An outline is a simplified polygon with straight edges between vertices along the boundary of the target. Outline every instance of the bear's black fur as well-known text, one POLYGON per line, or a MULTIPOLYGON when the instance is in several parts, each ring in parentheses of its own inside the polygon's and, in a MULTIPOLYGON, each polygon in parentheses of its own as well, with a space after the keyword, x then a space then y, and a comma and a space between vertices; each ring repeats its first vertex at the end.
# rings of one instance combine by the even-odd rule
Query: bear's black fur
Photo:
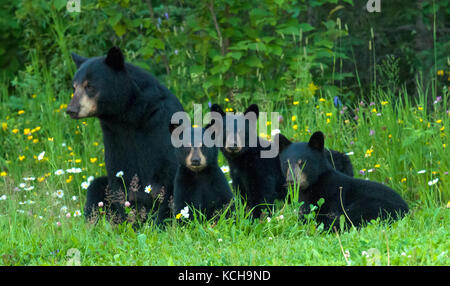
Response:
POLYGON ((267 147, 262 147, 260 143, 263 139, 257 136, 256 147, 250 147, 249 140, 251 136, 256 136, 256 124, 250 128, 250 122, 244 117, 253 111, 256 120, 259 114, 258 106, 255 104, 250 105, 243 114, 239 114, 225 113, 218 104, 214 104, 211 108, 211 112, 218 112, 222 117, 222 132, 223 146, 221 150, 229 165, 233 188, 238 189, 243 198, 246 199, 247 205, 250 209, 254 208, 252 214, 255 217, 260 217, 262 209, 273 204, 276 199, 284 199, 286 195, 285 180, 280 168, 278 155, 272 158, 261 158, 261 151, 270 149, 267 147), (246 129, 242 133, 245 137, 245 141, 237 142, 240 139, 238 122, 246 121, 241 127, 246 129), (227 118, 232 122, 232 126, 227 126, 227 118))
POLYGON ((158 222, 170 215, 168 204, 168 197, 173 193, 173 179, 177 167, 177 163, 167 126, 174 112, 183 111, 183 107, 174 95, 145 70, 124 61, 124 56, 119 48, 113 46, 106 56, 87 58, 82 57, 73 53, 72 57, 78 69, 73 79, 74 95, 66 111, 74 119, 89 117, 95 117, 99 118, 103 136, 107 177, 98 178, 91 183, 88 189, 84 215, 88 218, 94 213, 99 201, 103 201, 117 218, 118 222, 125 220, 124 200, 129 200, 132 206, 137 206, 140 211, 148 212, 159 205, 158 222), (150 194, 144 192, 144 187, 152 185, 152 190, 150 194), (127 198, 120 195, 124 193, 124 184, 127 188, 127 198), (123 179, 116 176, 119 171, 123 171, 123 179), (134 177, 134 187, 129 185, 134 177), (110 191, 107 197, 106 190, 107 186, 110 191))
POLYGON ((394 190, 380 183, 372 181, 357 179, 351 177, 334 169, 327 158, 327 152, 324 148, 324 135, 320 131, 313 134, 308 143, 298 143, 294 146, 286 141, 282 137, 276 140, 281 141, 280 146, 280 160, 283 171, 287 171, 287 161, 292 159, 292 153, 289 149, 295 146, 295 160, 289 164, 298 164, 301 170, 299 186, 300 190, 300 201, 304 202, 301 210, 303 214, 308 213, 310 204, 315 205, 322 197, 325 201, 318 211, 317 220, 324 223, 325 228, 329 228, 333 224, 339 227, 339 219, 342 214, 346 217, 346 222, 358 227, 375 218, 388 219, 398 219, 408 212, 408 205, 394 190))
MULTIPOLYGON (((173 209, 173 214, 179 214, 183 208, 187 206, 199 211, 206 216, 206 219, 210 219, 219 211, 227 207, 233 197, 232 193, 225 176, 218 165, 218 148, 214 146, 212 147, 207 147, 202 143, 196 145, 194 142, 194 134, 203 136, 206 130, 199 127, 193 128, 181 128, 185 132, 191 132, 191 139, 189 145, 176 148, 176 153, 179 163, 174 182, 173 209)), ((179 124, 171 124, 169 128, 171 132, 178 128, 179 124)), ((193 218, 190 214, 189 218, 193 218)), ((203 143, 203 140, 198 141, 203 143)))

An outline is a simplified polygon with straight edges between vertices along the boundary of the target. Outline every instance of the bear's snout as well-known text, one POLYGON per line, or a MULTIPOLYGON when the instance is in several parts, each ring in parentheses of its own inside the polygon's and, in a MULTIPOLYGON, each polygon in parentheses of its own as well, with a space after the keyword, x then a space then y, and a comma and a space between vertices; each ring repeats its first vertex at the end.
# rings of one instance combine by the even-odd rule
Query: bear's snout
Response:
POLYGON ((76 105, 69 104, 69 105, 66 110, 66 112, 72 119, 76 119, 78 116, 79 110, 80 110, 79 106, 74 106, 76 105))

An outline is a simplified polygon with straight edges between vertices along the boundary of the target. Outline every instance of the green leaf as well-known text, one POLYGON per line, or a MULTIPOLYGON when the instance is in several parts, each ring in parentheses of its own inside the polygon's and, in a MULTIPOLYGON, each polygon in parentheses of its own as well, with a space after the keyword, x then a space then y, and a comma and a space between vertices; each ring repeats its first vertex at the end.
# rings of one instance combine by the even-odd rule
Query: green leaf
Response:
POLYGON ((118 24, 122 17, 122 13, 116 13, 118 14, 114 14, 114 16, 108 19, 110 20, 108 21, 111 26, 114 26, 118 24))
POLYGON ((244 62, 247 66, 261 68, 263 67, 263 65, 260 59, 255 55, 251 55, 251 56, 244 61, 244 62))
POLYGON ((127 28, 124 24, 118 23, 120 24, 117 24, 112 27, 116 34, 120 37, 126 33, 127 29, 127 28))

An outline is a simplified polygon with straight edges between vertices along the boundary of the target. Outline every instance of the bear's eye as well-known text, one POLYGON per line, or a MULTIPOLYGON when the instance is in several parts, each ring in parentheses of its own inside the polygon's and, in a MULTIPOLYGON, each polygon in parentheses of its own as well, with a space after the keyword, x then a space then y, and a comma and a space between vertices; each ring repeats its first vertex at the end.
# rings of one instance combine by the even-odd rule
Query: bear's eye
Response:
POLYGON ((90 93, 90 92, 94 91, 94 88, 88 81, 85 87, 86 91, 90 93))

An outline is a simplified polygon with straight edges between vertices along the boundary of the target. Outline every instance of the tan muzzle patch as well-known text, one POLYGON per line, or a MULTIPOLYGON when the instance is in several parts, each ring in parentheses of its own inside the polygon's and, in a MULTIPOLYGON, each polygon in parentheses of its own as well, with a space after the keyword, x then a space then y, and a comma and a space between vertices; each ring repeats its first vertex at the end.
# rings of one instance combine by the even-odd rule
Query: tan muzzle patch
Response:
POLYGON ((205 168, 206 166, 206 158, 202 152, 200 147, 191 147, 190 151, 185 161, 187 168, 194 172, 199 172, 205 168))

